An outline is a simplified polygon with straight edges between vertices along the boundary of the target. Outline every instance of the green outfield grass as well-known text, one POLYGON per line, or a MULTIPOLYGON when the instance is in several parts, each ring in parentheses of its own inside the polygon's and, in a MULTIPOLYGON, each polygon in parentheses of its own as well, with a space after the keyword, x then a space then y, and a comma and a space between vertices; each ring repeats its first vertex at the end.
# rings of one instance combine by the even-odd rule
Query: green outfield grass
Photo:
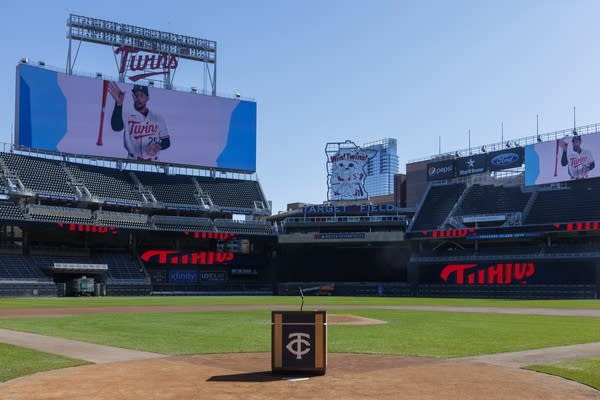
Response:
MULTIPOLYGON (((165 306, 188 305, 299 305, 299 300, 297 296, 190 296, 172 297, 80 297, 58 298, 54 297, 44 298, 0 298, 0 309, 31 308, 53 308, 125 306, 165 306)), ((328 297, 308 296, 306 300, 306 305, 316 304, 323 305, 354 305, 377 306, 387 305, 394 306, 435 306, 490 307, 545 308, 576 309, 600 309, 600 301, 596 300, 514 300, 422 298, 386 297, 371 298, 367 297, 328 297)))
POLYGON ((577 360, 548 365, 535 365, 526 367, 526 369, 558 376, 585 384, 594 388, 600 391, 600 359, 584 359, 582 360, 577 360))
MULTIPOLYGON (((454 357, 512 351, 580 343, 600 341, 600 318, 463 313, 376 310, 346 310, 342 312, 387 321, 384 325, 329 325, 329 351, 336 352, 375 353, 436 357, 454 357)), ((56 317, 0 319, 0 327, 121 347, 173 355, 209 353, 270 351, 270 311, 237 311, 229 312, 128 313, 116 314, 93 314, 56 317)))
POLYGON ((79 360, 75 360, 59 356, 0 343, 0 382, 2 382, 22 376, 29 375, 37 372, 82 365, 89 363, 79 360))

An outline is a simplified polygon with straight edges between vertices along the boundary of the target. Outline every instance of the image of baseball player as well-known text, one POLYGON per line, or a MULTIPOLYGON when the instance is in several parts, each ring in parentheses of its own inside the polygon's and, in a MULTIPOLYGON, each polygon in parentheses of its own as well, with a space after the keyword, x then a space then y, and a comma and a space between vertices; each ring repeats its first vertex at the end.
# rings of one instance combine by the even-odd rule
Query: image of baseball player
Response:
POLYGON ((115 102, 111 118, 111 127, 113 131, 118 132, 123 131, 124 146, 127 152, 127 158, 148 161, 156 161, 161 150, 169 148, 171 144, 169 135, 166 124, 162 116, 148 109, 147 104, 149 100, 149 96, 148 87, 140 85, 134 85, 132 91, 133 104, 134 110, 124 112, 123 109, 125 94, 114 81, 108 84, 108 91, 115 102))
POLYGON ((561 165, 563 166, 568 166, 568 170, 569 176, 573 179, 583 179, 588 178, 589 171, 593 170, 595 166, 594 158, 591 151, 581 148, 582 139, 581 136, 574 136, 571 141, 571 145, 565 140, 559 140, 558 145, 562 148, 561 165))

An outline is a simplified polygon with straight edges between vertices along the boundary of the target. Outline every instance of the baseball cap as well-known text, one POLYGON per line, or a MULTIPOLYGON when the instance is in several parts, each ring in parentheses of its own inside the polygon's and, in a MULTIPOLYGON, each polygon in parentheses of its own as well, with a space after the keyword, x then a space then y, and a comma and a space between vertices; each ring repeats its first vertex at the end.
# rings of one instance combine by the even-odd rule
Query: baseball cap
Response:
POLYGON ((149 95, 148 92, 148 87, 141 85, 134 85, 132 91, 134 93, 137 91, 141 91, 145 93, 147 97, 149 95))

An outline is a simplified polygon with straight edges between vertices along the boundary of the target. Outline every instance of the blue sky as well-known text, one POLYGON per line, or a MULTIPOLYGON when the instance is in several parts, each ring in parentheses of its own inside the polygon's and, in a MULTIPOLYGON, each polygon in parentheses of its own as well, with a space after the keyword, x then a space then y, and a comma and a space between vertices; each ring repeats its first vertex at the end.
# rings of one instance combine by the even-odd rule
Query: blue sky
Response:
MULTIPOLYGON (((0 96, 0 141, 10 143, 14 116, 14 68, 22 56, 64 69, 67 55, 66 19, 72 13, 210 39, 218 43, 218 92, 227 95, 238 92, 257 101, 257 176, 275 212, 285 209, 286 204, 295 201, 319 203, 327 198, 324 144, 348 139, 360 144, 388 137, 397 138, 401 173, 407 161, 436 154, 440 135, 443 153, 468 147, 468 129, 473 147, 500 141, 500 122, 504 121, 504 139, 534 135, 538 113, 541 133, 572 127, 572 107, 577 106, 577 125, 600 122, 599 76, 600 3, 593 1, 369 1, 175 1, 156 3, 111 1, 95 2, 59 1, 10 2, 3 5, 1 74, 4 95, 0 96)), ((117 76, 116 67, 110 48, 83 43, 74 70, 117 76)), ((201 66, 186 65, 175 77, 176 86, 203 86, 201 66)))

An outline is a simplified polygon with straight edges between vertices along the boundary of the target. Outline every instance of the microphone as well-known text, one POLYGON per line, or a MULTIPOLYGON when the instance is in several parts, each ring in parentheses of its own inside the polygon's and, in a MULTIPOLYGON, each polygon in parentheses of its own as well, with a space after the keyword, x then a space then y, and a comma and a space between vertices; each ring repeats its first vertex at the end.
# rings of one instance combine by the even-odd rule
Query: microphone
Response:
POLYGON ((301 298, 302 302, 301 300, 301 304, 300 311, 304 310, 303 309, 304 299, 304 295, 303 291, 301 287, 298 287, 301 298))

